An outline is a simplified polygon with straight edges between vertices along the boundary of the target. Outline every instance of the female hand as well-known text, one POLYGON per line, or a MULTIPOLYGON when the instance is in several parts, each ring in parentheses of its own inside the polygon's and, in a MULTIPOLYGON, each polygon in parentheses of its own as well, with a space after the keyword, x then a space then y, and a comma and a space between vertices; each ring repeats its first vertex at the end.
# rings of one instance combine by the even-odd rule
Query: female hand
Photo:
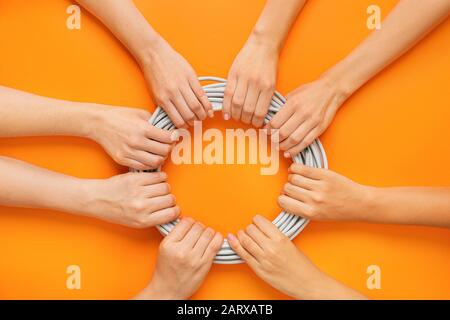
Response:
POLYGON ((266 127, 268 129, 273 129, 277 130, 280 144, 280 149, 285 151, 285 157, 292 157, 304 149, 308 146, 327 129, 334 117, 338 109, 349 96, 341 92, 326 78, 324 77, 316 81, 299 87, 287 95, 287 102, 273 118, 266 127))
POLYGON ((291 241, 285 236, 268 220, 260 216, 255 216, 252 224, 247 227, 245 231, 239 231, 236 237, 230 234, 228 238, 231 247, 250 267, 260 278, 275 288, 288 295, 300 299, 347 299, 364 298, 362 295, 351 289, 344 286, 328 276, 318 269, 303 253, 299 251, 291 241))
POLYGON ((83 180, 84 202, 81 209, 88 215, 102 220, 140 229, 166 223, 174 220, 180 215, 180 209, 176 206, 175 197, 171 194, 169 185, 166 183, 167 175, 162 172, 154 172, 150 173, 128 173, 102 180, 83 180))
POLYGON ((156 266, 151 282, 145 290, 135 298, 140 299, 169 299, 174 300, 187 299, 195 293, 203 282, 211 267, 214 258, 216 254, 221 247, 223 239, 221 235, 210 228, 205 228, 201 223, 195 222, 190 218, 183 218, 172 231, 161 243, 156 266))
POLYGON ((322 277, 321 273, 307 257, 301 253, 289 239, 285 236, 268 220, 258 215, 253 218, 253 224, 249 225, 245 231, 240 230, 237 234, 237 238, 231 234, 228 235, 228 240, 231 247, 253 270, 260 278, 278 290, 290 296, 299 298, 302 294, 314 290, 315 285, 322 277))
POLYGON ((151 88, 157 105, 162 107, 166 112, 177 128, 187 127, 187 124, 192 125, 195 120, 204 120, 207 116, 213 117, 214 113, 211 105, 191 65, 162 38, 158 39, 142 60, 141 63, 145 77, 151 88))
POLYGON ((370 211, 370 203, 372 188, 356 183, 349 179, 332 171, 324 169, 313 168, 298 164, 292 164, 289 171, 288 183, 284 185, 283 193, 278 200, 279 205, 285 210, 290 213, 314 220, 364 220, 364 215, 370 211))
POLYGON ((118 163, 124 166, 139 170, 145 170, 154 169, 160 166, 169 154, 173 143, 178 140, 178 131, 171 132, 157 128, 148 123, 150 117, 150 113, 144 110, 124 107, 110 107, 98 106, 97 119, 91 131, 90 138, 98 142, 113 159, 118 163))
POLYGON ((224 93, 223 110, 224 119, 229 120, 231 116, 236 121, 241 120, 245 123, 260 127, 263 125, 264 118, 267 113, 275 88, 279 55, 278 48, 272 44, 261 41, 251 36, 236 58, 229 72, 227 85, 224 93))

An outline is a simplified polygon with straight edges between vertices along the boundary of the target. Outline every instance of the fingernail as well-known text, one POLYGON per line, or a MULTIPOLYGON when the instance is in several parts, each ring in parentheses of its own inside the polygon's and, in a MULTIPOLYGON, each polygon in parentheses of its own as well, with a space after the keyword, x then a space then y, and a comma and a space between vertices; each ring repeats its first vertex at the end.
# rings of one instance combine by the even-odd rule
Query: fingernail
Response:
POLYGON ((236 239, 234 235, 230 233, 227 235, 228 240, 232 242, 236 241, 236 239))
POLYGON ((209 111, 208 109, 208 116, 211 118, 215 117, 214 116, 214 112, 211 108, 209 111))
POLYGON ((230 115, 228 113, 224 113, 223 116, 224 120, 228 121, 230 119, 230 115))
POLYGON ((171 141, 174 142, 178 141, 180 136, 179 132, 176 130, 174 130, 171 134, 171 141))
POLYGON ((284 155, 285 158, 290 158, 291 156, 289 152, 285 152, 284 155))

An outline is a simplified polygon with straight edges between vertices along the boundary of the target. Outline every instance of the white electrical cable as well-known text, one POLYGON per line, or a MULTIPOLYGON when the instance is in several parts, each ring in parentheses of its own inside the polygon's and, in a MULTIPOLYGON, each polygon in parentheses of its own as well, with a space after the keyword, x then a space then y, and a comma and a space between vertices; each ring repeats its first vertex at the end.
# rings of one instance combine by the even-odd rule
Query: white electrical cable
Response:
MULTIPOLYGON (((323 146, 317 138, 311 145, 301 152, 293 157, 294 162, 317 168, 328 168, 327 158, 323 146)), ((288 238, 293 239, 302 231, 309 221, 298 216, 282 211, 273 222, 281 232, 285 234, 288 238)), ((207 96, 212 105, 214 111, 218 111, 222 110, 222 105, 226 83, 226 80, 218 77, 200 77, 199 81, 209 81, 214 83, 203 86, 207 96)), ((226 239, 215 258, 214 263, 221 264, 235 264, 244 262, 240 258, 230 247, 226 239)), ((176 128, 162 108, 158 107, 148 122, 160 129, 170 130, 176 128)), ((266 116, 264 122, 268 123, 286 102, 286 100, 280 93, 275 92, 266 116)), ((175 227, 179 220, 177 220, 158 226, 159 231, 165 236, 175 227)))

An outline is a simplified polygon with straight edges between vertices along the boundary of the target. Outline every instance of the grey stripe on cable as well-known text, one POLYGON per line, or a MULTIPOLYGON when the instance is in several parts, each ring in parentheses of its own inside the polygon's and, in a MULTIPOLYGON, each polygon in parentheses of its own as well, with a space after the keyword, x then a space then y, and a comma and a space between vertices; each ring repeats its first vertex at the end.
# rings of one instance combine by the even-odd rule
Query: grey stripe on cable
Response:
MULTIPOLYGON (((323 147, 318 138, 311 145, 301 152, 293 157, 294 162, 317 168, 328 168, 327 158, 323 147)), ((274 219, 273 224, 283 233, 292 240, 305 228, 309 221, 298 216, 283 211, 274 219)), ((208 81, 213 83, 203 86, 207 96, 212 105, 214 111, 218 111, 222 110, 222 105, 226 83, 226 80, 218 77, 200 77, 199 81, 208 81)), ((226 239, 215 258, 214 263, 219 264, 235 264, 244 262, 240 258, 230 247, 226 239)), ((168 130, 175 129, 175 126, 162 108, 158 107, 149 120, 150 123, 158 128, 168 130)), ((286 100, 280 93, 275 92, 266 116, 264 122, 268 123, 286 102, 286 100)), ((158 230, 165 236, 175 227, 179 220, 177 220, 158 226, 158 230)))

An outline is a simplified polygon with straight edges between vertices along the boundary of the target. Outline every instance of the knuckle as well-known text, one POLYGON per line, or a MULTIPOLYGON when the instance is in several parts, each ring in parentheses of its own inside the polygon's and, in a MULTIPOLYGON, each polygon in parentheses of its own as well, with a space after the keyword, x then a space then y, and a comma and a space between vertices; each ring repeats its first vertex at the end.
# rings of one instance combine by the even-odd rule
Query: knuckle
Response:
POLYGON ((244 98, 240 96, 233 98, 233 106, 235 107, 242 108, 244 103, 244 98))
POLYGON ((265 117, 266 113, 266 112, 258 110, 256 110, 254 114, 254 117, 258 119, 261 119, 265 117))
POLYGON ((289 143, 293 145, 297 144, 302 140, 298 137, 300 136, 295 135, 291 135, 288 140, 289 143))
POLYGON ((227 96, 231 96, 233 93, 233 91, 231 87, 227 86, 224 91, 224 95, 227 96))
POLYGON ((324 198, 322 194, 318 193, 317 193, 313 195, 312 198, 316 203, 322 203, 324 202, 324 198))
MULTIPOLYGON (((133 200, 132 199, 130 206, 131 210, 135 212, 141 212, 145 209, 144 204, 141 200, 135 200, 137 199, 133 200)), ((140 217, 138 217, 137 220, 140 221, 140 217)))
POLYGON ((173 254, 175 255, 173 256, 175 260, 184 265, 188 262, 187 255, 187 254, 180 250, 173 254))
POLYGON ((191 109, 198 112, 198 111, 202 110, 202 106, 198 103, 197 102, 192 104, 191 105, 191 109))

